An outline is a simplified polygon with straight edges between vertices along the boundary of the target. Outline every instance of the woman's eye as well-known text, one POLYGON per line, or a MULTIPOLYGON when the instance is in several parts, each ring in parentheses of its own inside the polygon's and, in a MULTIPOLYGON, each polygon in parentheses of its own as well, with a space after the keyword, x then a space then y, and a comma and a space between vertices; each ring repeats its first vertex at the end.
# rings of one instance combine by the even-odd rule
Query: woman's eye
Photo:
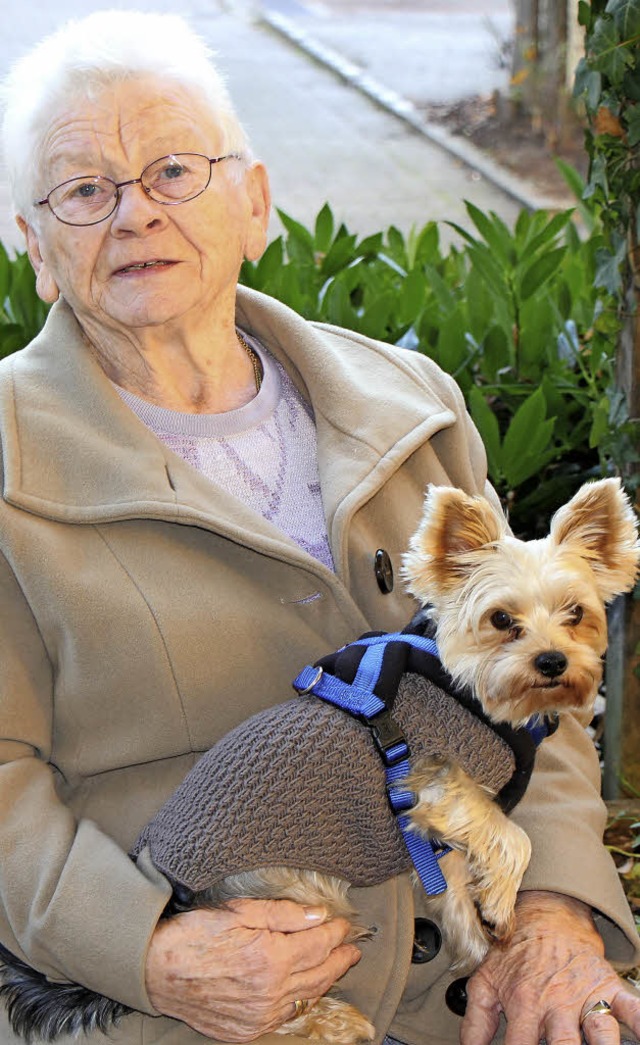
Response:
POLYGON ((186 173, 184 166, 178 165, 173 165, 163 169, 160 175, 161 178, 169 180, 178 178, 182 176, 186 173))
POLYGON ((490 620, 492 626, 498 630, 502 631, 511 629, 514 625, 514 620, 506 611, 498 610, 491 615, 490 620))
POLYGON ((100 187, 96 184, 92 182, 87 183, 81 183, 72 190, 70 194, 71 198, 86 199, 92 199, 99 195, 101 191, 100 187))
POLYGON ((583 618, 584 614, 583 608, 579 605, 575 605, 570 609, 569 614, 569 623, 574 626, 579 624, 583 618))

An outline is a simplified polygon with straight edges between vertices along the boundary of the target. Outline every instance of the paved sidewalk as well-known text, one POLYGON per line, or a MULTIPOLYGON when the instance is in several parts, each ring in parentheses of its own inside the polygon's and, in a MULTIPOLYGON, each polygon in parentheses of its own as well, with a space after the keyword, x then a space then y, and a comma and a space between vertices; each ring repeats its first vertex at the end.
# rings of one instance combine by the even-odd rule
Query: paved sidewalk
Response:
MULTIPOLYGON (((388 112, 256 18, 257 5, 229 0, 184 0, 181 10, 218 53, 241 117, 249 131, 257 154, 266 162, 271 173, 275 205, 308 225, 328 199, 338 220, 346 222, 351 231, 366 234, 394 224, 404 231, 432 219, 449 220, 468 225, 463 200, 468 198, 481 208, 494 210, 510 224, 520 207, 508 194, 388 112)), ((98 0, 61 0, 51 7, 43 0, 28 0, 15 8, 0 40, 0 76, 5 72, 12 59, 66 18, 109 5, 98 0)), ((12 221, 7 190, 0 177, 0 239, 7 245, 22 246, 12 221)), ((119 6, 174 11, 175 0, 136 0, 119 6)), ((420 50, 421 40, 407 37, 406 50, 420 50)), ((281 228, 276 216, 271 226, 274 236, 281 228)), ((451 237, 446 226, 442 226, 443 238, 451 237)))
POLYGON ((514 7, 511 0, 370 0, 262 0, 262 10, 278 13, 293 22, 302 32, 339 53, 366 74, 413 102, 450 103, 476 94, 489 95, 495 90, 508 91, 510 74, 505 53, 514 31, 514 7))

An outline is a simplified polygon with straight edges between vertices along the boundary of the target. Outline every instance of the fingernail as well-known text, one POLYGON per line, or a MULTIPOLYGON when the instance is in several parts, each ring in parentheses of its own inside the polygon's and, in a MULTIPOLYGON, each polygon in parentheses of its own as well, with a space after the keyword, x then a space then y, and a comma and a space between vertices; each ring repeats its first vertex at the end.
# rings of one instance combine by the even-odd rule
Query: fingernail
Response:
POLYGON ((326 908, 322 907, 313 907, 309 906, 304 908, 305 919, 310 922, 315 923, 320 923, 326 920, 327 914, 326 908))

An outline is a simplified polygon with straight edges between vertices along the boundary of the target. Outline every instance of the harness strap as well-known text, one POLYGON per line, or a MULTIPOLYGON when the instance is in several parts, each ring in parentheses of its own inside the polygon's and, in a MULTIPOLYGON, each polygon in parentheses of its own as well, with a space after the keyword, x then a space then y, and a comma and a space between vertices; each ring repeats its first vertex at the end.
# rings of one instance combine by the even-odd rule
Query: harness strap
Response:
POLYGON ((412 831, 409 818, 403 814, 415 804, 415 794, 397 786, 410 772, 409 746, 387 705, 374 691, 380 675, 385 651, 390 642, 400 642, 417 648, 435 657, 439 656, 434 639, 402 632, 363 637, 350 645, 366 647, 353 682, 349 684, 319 667, 306 666, 292 683, 300 694, 311 694, 338 707, 362 721, 370 730, 385 767, 387 794, 406 846, 422 884, 427 894, 434 895, 444 892, 448 886, 437 862, 449 849, 412 831))

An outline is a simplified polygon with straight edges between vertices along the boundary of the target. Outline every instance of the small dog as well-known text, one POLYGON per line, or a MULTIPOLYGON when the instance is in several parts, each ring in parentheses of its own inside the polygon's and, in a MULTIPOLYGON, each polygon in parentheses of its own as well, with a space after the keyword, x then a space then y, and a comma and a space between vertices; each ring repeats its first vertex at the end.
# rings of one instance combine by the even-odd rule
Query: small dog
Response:
MULTIPOLYGON (((403 563, 409 589, 418 600, 430 604, 441 660, 456 682, 470 687, 492 720, 518 726, 537 714, 573 712, 587 725, 602 676, 603 657, 607 646, 606 603, 633 588, 640 561, 636 516, 616 479, 607 479, 584 485, 553 517, 548 537, 524 543, 508 533, 506 519, 483 498, 470 498, 459 490, 433 487, 428 491, 423 519, 403 563)), ((455 852, 448 858, 446 894, 432 898, 460 967, 473 968, 484 958, 490 940, 507 941, 513 930, 515 899, 530 856, 530 840, 466 774, 447 760, 416 766, 406 784, 419 798, 410 815, 416 830, 446 840, 455 852)))
MULTIPOLYGON (((605 606, 613 597, 632 589, 640 562, 640 545, 634 513, 617 480, 607 479, 586 485, 553 517, 549 537, 527 543, 510 536, 505 517, 487 501, 452 488, 431 486, 427 491, 423 519, 402 565, 410 592, 423 604, 436 633, 441 662, 458 686, 470 689, 486 715, 495 722, 520 726, 533 717, 572 711, 587 723, 601 678, 607 639, 605 606)), ((481 961, 492 941, 507 941, 513 929, 515 899, 531 854, 527 834, 505 815, 487 787, 478 783, 446 752, 419 757, 403 785, 415 794, 415 805, 407 813, 413 830, 453 848, 444 861, 448 889, 431 900, 457 968, 471 969, 481 961)), ((30 1040, 36 1035, 51 1042, 62 1032, 97 1027, 104 1029, 128 1009, 74 985, 52 984, 5 952, 4 986, 0 986, 14 1029, 30 1040)), ((362 935, 348 901, 349 882, 337 876, 289 867, 263 866, 228 876, 198 891, 176 889, 170 914, 198 906, 219 907, 238 897, 287 898, 306 904, 323 904, 331 914, 351 918, 354 938, 362 935)), ((374 1037, 374 1028, 351 1004, 327 995, 279 1029, 333 1045, 347 1045, 374 1037)), ((352 722, 357 735, 366 731, 352 722)))

